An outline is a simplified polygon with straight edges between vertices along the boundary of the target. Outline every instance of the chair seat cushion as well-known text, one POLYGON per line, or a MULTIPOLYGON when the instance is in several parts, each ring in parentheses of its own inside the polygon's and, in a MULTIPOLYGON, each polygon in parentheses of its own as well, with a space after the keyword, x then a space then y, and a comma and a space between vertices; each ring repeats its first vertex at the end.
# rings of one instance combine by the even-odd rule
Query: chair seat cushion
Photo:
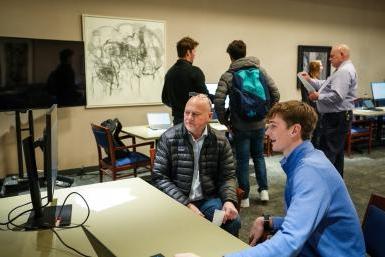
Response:
MULTIPOLYGON (((150 161, 150 158, 147 156, 141 153, 137 152, 131 152, 126 156, 128 157, 116 159, 116 167, 118 167, 126 165, 133 164, 146 161, 150 161)), ((110 158, 107 158, 103 159, 106 163, 111 163, 109 159, 110 158)))
POLYGON ((364 133, 370 131, 366 128, 352 126, 351 128, 351 132, 352 134, 355 133, 364 133))
POLYGON ((385 245, 383 240, 383 236, 385 229, 385 211, 382 210, 373 205, 368 206, 367 217, 363 227, 363 231, 367 252, 372 256, 385 256, 385 245))

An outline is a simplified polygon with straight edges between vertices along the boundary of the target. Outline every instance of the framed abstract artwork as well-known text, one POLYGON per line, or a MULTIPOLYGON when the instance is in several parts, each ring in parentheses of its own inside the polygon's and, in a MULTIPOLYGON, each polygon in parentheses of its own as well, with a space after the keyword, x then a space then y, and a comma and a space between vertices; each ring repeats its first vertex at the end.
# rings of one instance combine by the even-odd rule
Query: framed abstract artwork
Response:
POLYGON ((165 67, 165 22, 161 21, 141 20, 125 18, 84 15, 82 16, 83 26, 83 38, 85 46, 86 85, 87 107, 93 107, 147 105, 161 104, 161 94, 163 86, 165 67))
MULTIPOLYGON (((318 60, 321 61, 323 67, 324 67, 320 75, 320 79, 324 80, 325 79, 330 75, 331 68, 330 64, 330 60, 329 60, 331 48, 330 46, 315 46, 299 45, 298 48, 297 71, 297 73, 303 71, 309 72, 309 63, 314 60, 318 60)), ((297 77, 297 88, 301 88, 301 83, 297 77)))

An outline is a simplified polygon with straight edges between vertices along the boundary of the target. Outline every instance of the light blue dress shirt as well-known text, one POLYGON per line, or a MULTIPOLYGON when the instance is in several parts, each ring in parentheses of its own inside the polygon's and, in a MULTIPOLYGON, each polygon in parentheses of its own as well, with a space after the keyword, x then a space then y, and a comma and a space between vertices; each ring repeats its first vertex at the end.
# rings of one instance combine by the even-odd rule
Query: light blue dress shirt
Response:
POLYGON ((311 79, 310 82, 315 89, 319 92, 319 97, 316 103, 317 105, 317 110, 321 113, 331 113, 344 111, 351 110, 355 107, 353 102, 356 98, 357 84, 357 76, 356 71, 351 61, 347 60, 342 63, 339 68, 335 70, 331 76, 324 80, 311 79))

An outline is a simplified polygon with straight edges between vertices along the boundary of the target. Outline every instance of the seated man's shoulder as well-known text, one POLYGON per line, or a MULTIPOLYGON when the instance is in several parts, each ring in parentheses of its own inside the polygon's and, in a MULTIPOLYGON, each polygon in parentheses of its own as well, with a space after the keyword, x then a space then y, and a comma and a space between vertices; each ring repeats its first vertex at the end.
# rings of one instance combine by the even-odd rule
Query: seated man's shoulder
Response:
POLYGON ((183 124, 181 123, 179 124, 178 124, 169 128, 161 135, 161 139, 166 139, 168 140, 176 138, 182 138, 183 136, 183 131, 182 126, 183 124))
POLYGON ((226 137, 223 132, 215 130, 216 129, 211 129, 212 136, 213 136, 218 143, 219 144, 224 145, 229 144, 229 142, 227 138, 226 137))

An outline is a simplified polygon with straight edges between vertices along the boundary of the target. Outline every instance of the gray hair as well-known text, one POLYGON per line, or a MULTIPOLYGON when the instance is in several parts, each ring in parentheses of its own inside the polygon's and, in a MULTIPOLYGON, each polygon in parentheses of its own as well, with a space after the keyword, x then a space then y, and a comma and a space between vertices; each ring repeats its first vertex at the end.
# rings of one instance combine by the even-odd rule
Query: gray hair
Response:
POLYGON ((212 108, 212 103, 209 97, 205 94, 196 94, 190 97, 189 101, 199 100, 198 99, 203 101, 207 103, 209 110, 210 112, 212 108))

